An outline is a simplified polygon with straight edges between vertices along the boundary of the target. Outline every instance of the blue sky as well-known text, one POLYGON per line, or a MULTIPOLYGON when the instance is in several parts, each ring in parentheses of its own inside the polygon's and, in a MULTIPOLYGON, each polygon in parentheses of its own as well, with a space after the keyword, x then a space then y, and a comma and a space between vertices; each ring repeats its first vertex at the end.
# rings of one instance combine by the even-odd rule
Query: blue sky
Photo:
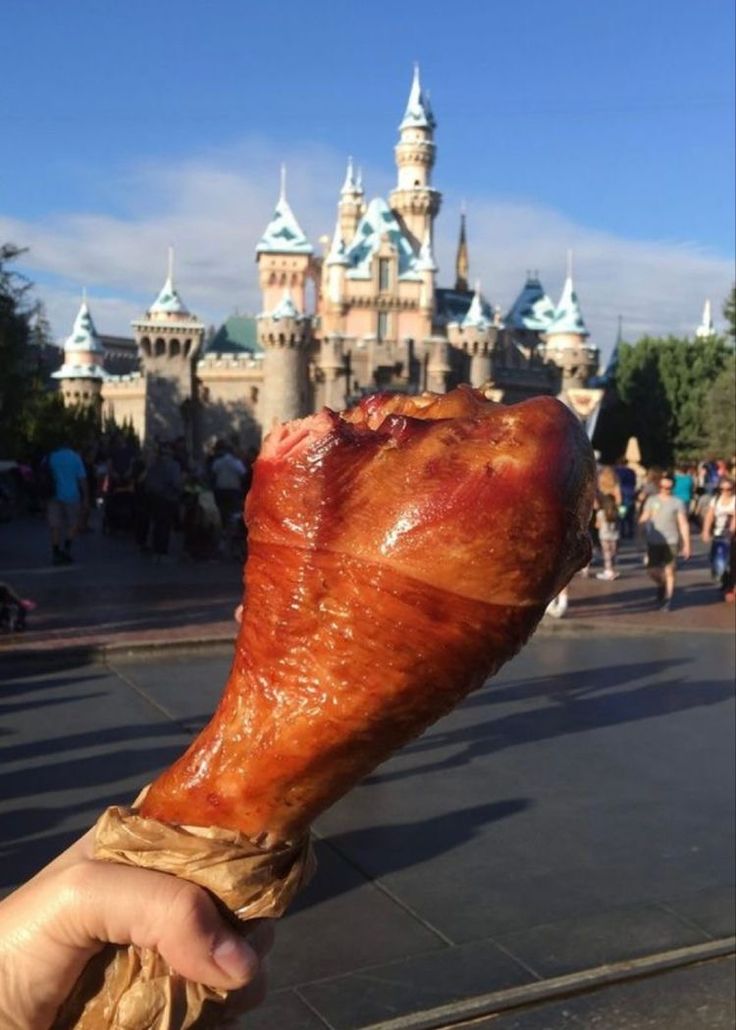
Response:
POLYGON ((436 182, 445 198, 437 229, 442 282, 449 281, 460 200, 467 200, 472 266, 491 301, 509 307, 529 268, 538 268, 553 299, 560 292, 566 248, 575 249, 576 279, 584 314, 605 350, 620 312, 630 333, 693 330, 707 295, 718 310, 734 273, 733 6, 730 0, 561 0, 481 0, 411 4, 280 0, 279 4, 150 0, 115 4, 77 0, 3 0, 4 38, 0 236, 31 248, 26 263, 60 336, 68 332, 82 285, 88 288, 100 330, 118 332, 155 296, 164 272, 166 243, 177 247, 177 281, 186 300, 210 321, 258 306, 253 248, 271 210, 281 158, 288 162, 291 205, 314 242, 333 227, 336 194, 348 152, 364 165, 368 193, 388 191, 394 179, 393 148, 415 58, 438 118, 436 182))

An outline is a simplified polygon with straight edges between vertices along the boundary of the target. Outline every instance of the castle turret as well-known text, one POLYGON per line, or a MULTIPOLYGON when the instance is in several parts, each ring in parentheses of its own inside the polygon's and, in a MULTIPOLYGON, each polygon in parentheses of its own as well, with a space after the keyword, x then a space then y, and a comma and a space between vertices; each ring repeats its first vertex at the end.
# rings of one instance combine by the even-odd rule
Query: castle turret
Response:
POLYGON ((262 292, 264 312, 276 309, 285 290, 288 289, 298 310, 305 311, 306 283, 313 273, 313 249, 297 220, 286 198, 285 168, 282 167, 280 192, 274 213, 256 248, 260 287, 262 292))
POLYGON ((452 346, 463 354, 464 377, 472 385, 479 388, 487 384, 492 377, 492 351, 497 332, 494 322, 494 315, 490 308, 483 300, 480 287, 480 282, 476 282, 475 291, 469 307, 462 320, 448 324, 448 337, 452 346))
POLYGON ((705 299, 701 322, 695 331, 695 335, 696 339, 705 339, 715 336, 715 331, 711 308, 711 303, 709 299, 705 299))
POLYGON ((169 248, 168 276, 156 299, 142 318, 131 322, 146 380, 145 442, 184 437, 191 454, 199 448, 199 442, 196 438, 197 404, 194 373, 196 362, 202 348, 206 327, 185 305, 174 284, 173 271, 173 248, 169 248))
POLYGON ((62 396, 66 405, 99 406, 101 401, 101 388, 106 376, 104 365, 104 347, 98 335, 85 297, 76 316, 72 331, 64 344, 64 363, 51 377, 59 381, 62 396))
POLYGON ((258 416, 264 436, 270 431, 274 424, 302 417, 311 410, 310 384, 308 377, 308 350, 311 340, 311 320, 299 310, 288 288, 285 288, 276 307, 257 316, 258 341, 263 350, 263 379, 261 396, 258 405, 258 416))
POLYGON ((364 195, 361 174, 354 171, 352 156, 348 160, 345 180, 341 189, 339 205, 339 224, 341 238, 346 246, 352 242, 359 222, 365 210, 364 195))
POLYGON ((599 358, 598 349, 586 343, 590 335, 585 324, 574 287, 572 273, 572 256, 568 253, 568 270, 559 303, 556 308, 554 316, 545 332, 545 357, 562 371, 562 389, 583 387, 591 376, 595 374, 598 368, 599 358))
POLYGON ((421 88, 418 66, 415 66, 414 75, 407 105, 400 127, 400 139, 395 149, 398 177, 397 186, 390 195, 391 207, 403 222, 412 237, 417 251, 425 237, 428 229, 432 232, 433 220, 440 208, 441 194, 431 186, 431 174, 435 159, 434 131, 436 124, 428 98, 421 88))

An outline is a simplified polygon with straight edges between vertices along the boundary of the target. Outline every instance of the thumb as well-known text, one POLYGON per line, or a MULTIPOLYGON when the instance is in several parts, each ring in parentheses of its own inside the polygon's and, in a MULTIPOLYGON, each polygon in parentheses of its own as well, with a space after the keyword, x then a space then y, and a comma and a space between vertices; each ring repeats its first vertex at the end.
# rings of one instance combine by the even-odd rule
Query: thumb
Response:
POLYGON ((270 929, 267 924, 255 930, 250 943, 224 920, 206 891, 186 881, 158 872, 93 860, 75 865, 61 873, 71 903, 61 909, 68 944, 87 952, 87 958, 107 942, 156 950, 176 972, 188 979, 221 988, 241 987, 256 979, 260 971, 259 952, 265 954, 270 944, 270 929))

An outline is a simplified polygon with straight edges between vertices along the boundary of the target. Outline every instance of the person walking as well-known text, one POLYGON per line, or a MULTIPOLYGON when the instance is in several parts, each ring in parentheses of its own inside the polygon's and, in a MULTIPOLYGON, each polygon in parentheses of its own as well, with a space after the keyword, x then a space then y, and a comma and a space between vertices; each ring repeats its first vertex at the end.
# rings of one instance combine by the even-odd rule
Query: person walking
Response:
POLYGON ((231 446, 223 442, 219 442, 216 448, 216 454, 211 466, 211 474, 214 491, 215 500, 220 513, 220 517, 223 528, 228 526, 233 515, 241 513, 243 501, 246 473, 246 468, 243 462, 234 454, 231 446))
POLYGON ((710 501, 705 513, 702 532, 703 541, 711 544, 709 557, 713 579, 725 594, 733 593, 731 561, 731 547, 734 536, 734 524, 736 520, 736 500, 733 480, 727 476, 722 476, 719 482, 718 492, 710 501))
POLYGON ((152 528, 152 541, 154 557, 158 562, 167 556, 171 531, 177 516, 177 508, 181 493, 182 483, 182 475, 180 466, 173 456, 171 445, 161 442, 156 455, 145 476, 144 488, 148 497, 152 528))
POLYGON ((88 505, 88 486, 86 470, 79 454, 71 448, 68 441, 63 441, 60 446, 53 449, 46 459, 50 490, 47 506, 47 519, 50 531, 52 550, 52 560, 55 565, 69 564, 73 562, 72 544, 80 526, 82 509, 88 505))
POLYGON ((657 585, 656 602, 661 609, 667 611, 671 610, 676 582, 676 567, 678 547, 685 561, 691 556, 690 531, 686 510, 681 500, 673 497, 674 475, 668 471, 660 475, 658 492, 645 501, 639 520, 645 531, 647 543, 647 572, 657 585))
POLYGON ((606 581, 612 581, 618 578, 619 574, 615 571, 615 563, 618 546, 620 521, 619 508, 613 494, 605 494, 596 513, 596 524, 604 564, 604 568, 602 572, 597 573, 596 578, 606 581))

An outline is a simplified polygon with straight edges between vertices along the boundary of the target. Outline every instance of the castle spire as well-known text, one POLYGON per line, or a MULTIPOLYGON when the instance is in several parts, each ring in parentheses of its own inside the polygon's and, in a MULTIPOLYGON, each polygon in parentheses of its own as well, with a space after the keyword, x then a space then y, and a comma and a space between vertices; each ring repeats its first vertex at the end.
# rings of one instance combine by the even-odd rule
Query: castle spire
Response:
POLYGON ((480 280, 476 280, 475 289, 471 303, 461 323, 463 328, 467 328, 471 327, 480 329, 484 329, 488 327, 489 321, 484 311, 481 290, 480 280))
POLYGON ((582 338, 587 338, 590 334, 584 321, 573 282, 572 271, 572 250, 567 251, 567 274, 560 299, 551 322, 546 331, 548 336, 553 335, 576 335, 582 338))
POLYGON ((282 163, 280 167, 280 182, 279 203, 283 203, 286 202, 286 164, 282 163))
POLYGON ((341 195, 352 194, 360 191, 360 187, 354 171, 353 158, 349 155, 347 164, 346 175, 341 191, 341 195))
POLYGON ((435 128, 436 124, 428 98, 422 91, 420 78, 419 63, 415 62, 412 82, 405 112, 399 129, 414 127, 421 127, 431 130, 435 128))
POLYGON ((461 292, 468 292, 469 263, 466 233, 466 217, 464 201, 461 207, 459 239, 456 260, 456 273, 455 290, 461 292))
POLYGON ((706 299, 704 305, 701 323, 695 331, 695 337, 698 339, 705 339, 715 335, 715 330, 712 315, 710 299, 706 299))

